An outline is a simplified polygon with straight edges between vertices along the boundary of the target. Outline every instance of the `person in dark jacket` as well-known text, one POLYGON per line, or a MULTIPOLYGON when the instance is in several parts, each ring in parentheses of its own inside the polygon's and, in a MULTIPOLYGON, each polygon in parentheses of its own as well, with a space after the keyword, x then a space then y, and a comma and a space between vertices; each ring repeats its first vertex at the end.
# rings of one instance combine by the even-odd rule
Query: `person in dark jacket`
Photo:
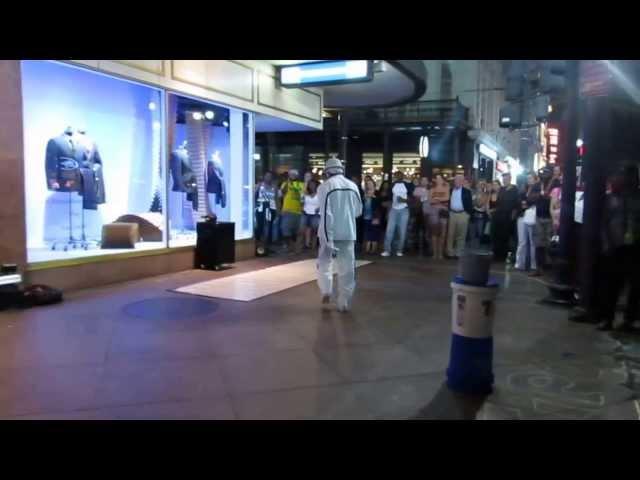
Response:
POLYGON ((463 186, 464 180, 463 175, 455 175, 454 182, 449 201, 449 225, 447 235, 447 253, 449 258, 455 259, 460 256, 465 246, 469 221, 473 212, 473 204, 471 191, 463 186))
POLYGON ((618 299, 626 284, 630 285, 623 323, 619 330, 631 330, 640 312, 640 271, 638 267, 640 260, 640 194, 638 172, 638 167, 634 165, 626 167, 612 178, 611 193, 607 195, 604 210, 602 230, 601 281, 602 289, 599 312, 600 323, 597 328, 601 330, 612 330, 618 299))
MULTIPOLYGON (((356 231, 357 235, 356 244, 356 250, 361 253, 364 239, 364 229, 363 216, 356 218, 356 231)), ((362 187, 361 177, 358 175, 351 176, 351 180, 357 187, 360 194, 361 201, 364 201, 364 191, 362 187)))
POLYGON ((494 257, 496 261, 505 261, 512 243, 517 245, 516 224, 516 220, 521 207, 521 203, 520 194, 517 187, 511 184, 511 174, 505 173, 503 176, 503 185, 500 189, 498 194, 492 219, 492 236, 494 257))

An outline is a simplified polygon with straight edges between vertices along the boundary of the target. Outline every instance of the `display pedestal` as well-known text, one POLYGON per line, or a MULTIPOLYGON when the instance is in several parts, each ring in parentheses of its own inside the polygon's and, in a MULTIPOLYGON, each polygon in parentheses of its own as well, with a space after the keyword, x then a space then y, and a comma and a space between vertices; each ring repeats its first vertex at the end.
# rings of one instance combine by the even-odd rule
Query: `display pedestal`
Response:
POLYGON ((197 242, 196 246, 194 267, 197 269, 216 270, 230 269, 223 264, 235 263, 235 223, 231 222, 199 222, 197 225, 197 242))

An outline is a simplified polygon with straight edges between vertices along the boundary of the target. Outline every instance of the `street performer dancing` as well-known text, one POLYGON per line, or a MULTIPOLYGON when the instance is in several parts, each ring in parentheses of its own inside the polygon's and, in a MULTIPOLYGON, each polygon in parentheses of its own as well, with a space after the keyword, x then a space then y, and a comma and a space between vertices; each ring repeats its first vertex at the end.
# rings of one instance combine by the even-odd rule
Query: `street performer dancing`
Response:
POLYGON ((355 289, 355 261, 354 244, 356 240, 356 218, 362 215, 362 203, 358 187, 351 181, 344 177, 344 171, 341 161, 337 158, 332 158, 327 161, 325 169, 326 180, 318 189, 318 194, 321 217, 318 232, 320 244, 317 263, 318 284, 322 294, 322 304, 330 303, 333 290, 333 274, 337 272, 336 305, 339 311, 344 313, 350 310, 351 302, 355 289))

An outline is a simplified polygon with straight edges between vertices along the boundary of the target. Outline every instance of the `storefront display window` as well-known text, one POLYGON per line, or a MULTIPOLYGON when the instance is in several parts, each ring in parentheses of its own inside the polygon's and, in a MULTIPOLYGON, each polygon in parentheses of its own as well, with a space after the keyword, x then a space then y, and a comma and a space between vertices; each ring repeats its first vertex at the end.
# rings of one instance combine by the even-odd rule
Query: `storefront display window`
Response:
POLYGON ((28 261, 32 263, 166 247, 163 210, 165 177, 164 170, 163 94, 161 90, 52 61, 22 61, 23 119, 28 261), (110 242, 102 243, 105 233, 110 242))
POLYGON ((169 247, 194 245, 196 241, 196 224, 208 216, 215 216, 219 222, 234 222, 236 239, 250 238, 252 234, 251 195, 251 119, 249 114, 233 109, 170 93, 168 100, 168 131, 170 150, 169 161, 170 179, 168 204, 169 228, 169 247))
POLYGON ((251 238, 253 230, 252 197, 253 114, 170 93, 160 89, 55 61, 22 61, 23 122, 28 263, 37 263, 194 245, 196 241, 196 224, 206 216, 215 215, 219 221, 234 222, 236 239, 251 238))

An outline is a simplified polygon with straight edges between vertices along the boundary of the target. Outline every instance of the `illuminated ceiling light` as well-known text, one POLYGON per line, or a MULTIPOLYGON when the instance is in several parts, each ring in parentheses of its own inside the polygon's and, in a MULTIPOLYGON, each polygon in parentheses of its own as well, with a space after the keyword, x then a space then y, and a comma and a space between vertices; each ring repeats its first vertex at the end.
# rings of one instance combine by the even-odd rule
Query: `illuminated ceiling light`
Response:
POLYGON ((215 116, 214 112, 209 110, 205 112, 205 116, 208 120, 212 120, 215 116))
POLYGON ((225 121, 222 122, 223 126, 225 127, 229 127, 229 122, 225 120, 225 121))
POLYGON ((439 130, 440 130, 440 127, 439 126, 435 126, 434 129, 439 130))
POLYGON ((198 112, 193 112, 192 116, 194 120, 202 120, 203 116, 202 113, 198 112))
POLYGON ((419 153, 420 157, 425 158, 427 158, 429 154, 429 137, 425 135, 420 138, 419 145, 419 153))
POLYGON ((458 169, 462 169, 463 167, 463 165, 458 165, 457 167, 458 169))
POLYGON ((150 102, 148 105, 149 110, 154 111, 155 111, 157 107, 155 103, 154 102, 150 102))
POLYGON ((579 138, 578 140, 577 138, 576 145, 578 148, 582 147, 584 143, 582 139, 579 138))

